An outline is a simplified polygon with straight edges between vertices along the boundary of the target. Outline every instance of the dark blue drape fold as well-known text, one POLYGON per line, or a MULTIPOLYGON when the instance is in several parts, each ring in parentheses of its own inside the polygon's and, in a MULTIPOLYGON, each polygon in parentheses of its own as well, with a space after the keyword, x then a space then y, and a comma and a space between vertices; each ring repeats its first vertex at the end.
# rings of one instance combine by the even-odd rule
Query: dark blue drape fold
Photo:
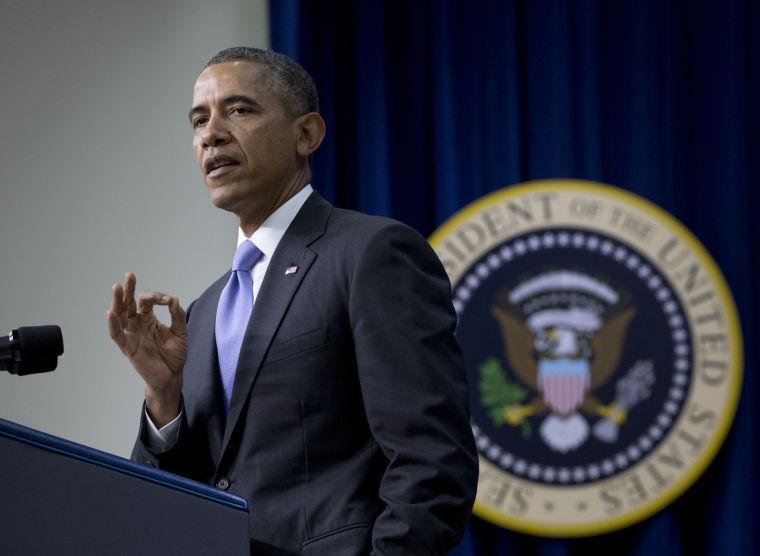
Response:
POLYGON ((493 1, 364 1, 360 2, 271 0, 272 47, 299 60, 316 79, 329 137, 314 159, 314 186, 337 205, 398 218, 427 235, 462 206, 500 187, 532 179, 566 177, 601 181, 638 193, 675 215, 703 242, 723 270, 738 305, 746 344, 745 378, 740 406, 730 436, 707 472, 687 493, 654 517, 623 531, 589 539, 561 540, 539 539, 506 531, 475 518, 456 554, 527 554, 558 555, 610 553, 643 555, 760 554, 757 531, 759 490, 758 423, 757 328, 760 243, 757 239, 760 169, 760 3, 751 1, 493 1))

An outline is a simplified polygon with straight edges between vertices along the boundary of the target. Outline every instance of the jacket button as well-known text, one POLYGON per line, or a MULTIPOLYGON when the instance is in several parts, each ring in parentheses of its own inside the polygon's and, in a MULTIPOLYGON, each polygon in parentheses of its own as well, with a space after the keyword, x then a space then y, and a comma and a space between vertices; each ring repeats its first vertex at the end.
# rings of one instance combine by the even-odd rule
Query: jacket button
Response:
POLYGON ((229 488, 230 484, 229 480, 226 478, 221 478, 216 482, 216 486, 217 488, 222 490, 226 490, 229 488))

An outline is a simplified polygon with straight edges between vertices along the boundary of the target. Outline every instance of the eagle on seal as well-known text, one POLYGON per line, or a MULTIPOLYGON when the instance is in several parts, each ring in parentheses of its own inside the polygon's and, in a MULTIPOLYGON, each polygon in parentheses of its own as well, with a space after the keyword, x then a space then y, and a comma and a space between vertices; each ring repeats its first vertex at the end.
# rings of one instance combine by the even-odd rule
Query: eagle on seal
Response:
POLYGON ((609 419, 619 425, 626 419, 626 412, 615 404, 604 406, 592 394, 611 378, 620 363, 627 329, 636 312, 633 307, 617 311, 602 322, 600 317, 578 308, 559 309, 544 311, 541 320, 526 324, 517 315, 517 311, 495 304, 490 310, 500 327, 506 358, 518 379, 536 395, 529 404, 514 403, 503 410, 507 424, 519 426, 526 417, 550 414, 543 422, 540 429, 541 435, 550 448, 564 453, 580 446, 588 437, 588 424, 581 414, 609 419))

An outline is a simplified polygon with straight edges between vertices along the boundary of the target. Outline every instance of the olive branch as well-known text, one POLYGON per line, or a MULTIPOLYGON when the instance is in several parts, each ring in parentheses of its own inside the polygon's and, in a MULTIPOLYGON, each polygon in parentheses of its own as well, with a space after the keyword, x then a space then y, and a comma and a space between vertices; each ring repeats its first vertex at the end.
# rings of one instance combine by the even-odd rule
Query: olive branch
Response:
MULTIPOLYGON (((508 407, 521 402, 527 397, 528 391, 515 382, 510 381, 499 360, 492 357, 485 360, 479 367, 480 378, 479 387, 481 403, 488 411, 494 426, 499 426, 506 423, 504 412, 508 407)), ((522 430, 523 436, 529 437, 531 433, 530 425, 524 420, 522 430)))

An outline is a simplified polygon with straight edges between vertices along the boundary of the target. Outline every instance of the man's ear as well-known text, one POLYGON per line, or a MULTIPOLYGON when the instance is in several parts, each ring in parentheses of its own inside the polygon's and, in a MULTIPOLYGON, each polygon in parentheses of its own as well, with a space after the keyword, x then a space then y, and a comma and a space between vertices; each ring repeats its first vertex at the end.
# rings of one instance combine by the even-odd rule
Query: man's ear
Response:
POLYGON ((309 157, 321 145, 326 133, 326 125, 321 115, 315 112, 311 112, 298 117, 296 121, 298 137, 297 144, 297 153, 303 157, 309 157))

